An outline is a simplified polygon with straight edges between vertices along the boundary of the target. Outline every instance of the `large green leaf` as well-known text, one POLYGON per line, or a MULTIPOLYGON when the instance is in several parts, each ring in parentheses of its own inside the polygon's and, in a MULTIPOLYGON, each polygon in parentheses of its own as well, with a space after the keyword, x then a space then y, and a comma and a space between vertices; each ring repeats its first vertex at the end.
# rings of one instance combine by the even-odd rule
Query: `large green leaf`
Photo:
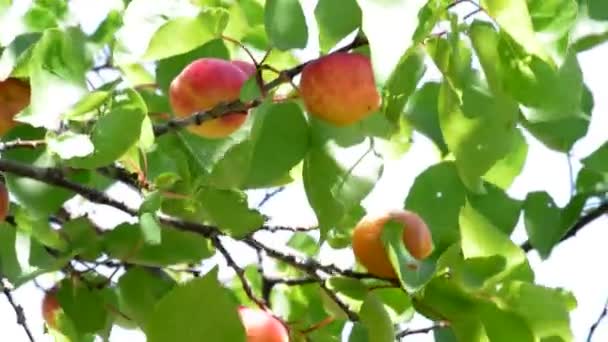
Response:
POLYGON ((373 144, 367 141, 349 148, 340 147, 332 140, 328 140, 324 145, 311 147, 304 161, 303 172, 304 186, 308 201, 315 212, 321 228, 322 236, 325 237, 331 228, 338 223, 370 193, 381 174, 383 169, 382 159, 375 152, 373 144))
POLYGON ((71 282, 65 279, 61 284, 57 293, 57 298, 63 310, 73 323, 77 330, 82 334, 98 332, 104 328, 109 313, 104 304, 104 300, 101 293, 101 290, 92 288, 81 282, 71 282))
POLYGON ((174 340, 189 342, 207 341, 212 342, 232 341, 236 342, 245 341, 245 330, 240 320, 237 310, 237 305, 217 280, 217 271, 214 269, 201 278, 197 278, 175 287, 157 303, 150 318, 145 332, 148 342, 162 342, 174 340))
POLYGON ((581 161, 586 168, 594 171, 604 173, 608 173, 608 141, 599 147, 593 152, 589 155, 582 159, 581 161))
POLYGON ((377 83, 382 86, 387 81, 407 49, 413 45, 413 36, 419 24, 418 14, 427 1, 423 0, 389 0, 385 1, 365 0, 357 0, 362 13, 362 28, 369 42, 372 63, 377 83))
POLYGON ((440 151, 442 156, 447 155, 449 151, 439 125, 438 103, 439 95, 440 83, 434 82, 427 82, 414 92, 406 105, 406 117, 415 130, 423 134, 433 141, 436 146, 440 151))
POLYGON ((124 93, 118 94, 110 112, 100 117, 94 126, 91 135, 91 140, 95 148, 93 153, 84 157, 79 157, 68 160, 69 164, 75 167, 82 168, 96 168, 110 164, 119 158, 129 150, 138 140, 140 135, 142 123, 146 114, 147 109, 143 100, 138 93, 128 88, 124 93))
POLYGON ((507 235, 511 235, 514 230, 519 218, 523 203, 522 201, 511 198, 502 189, 491 184, 485 184, 486 193, 481 194, 471 193, 467 193, 467 200, 468 204, 485 217, 494 226, 499 229, 507 235))
POLYGON ((531 244, 539 253, 544 260, 549 257, 553 248, 564 236, 578 218, 587 198, 583 195, 575 196, 570 201, 567 206, 562 209, 556 204, 548 193, 544 192, 532 192, 527 195, 524 204, 524 221, 526 230, 531 244))
POLYGON ((510 240, 509 236, 495 226, 482 214, 469 204, 467 203, 461 211, 459 220, 460 226, 462 252, 465 260, 475 258, 500 258, 503 267, 486 280, 491 284, 499 283, 505 279, 514 277, 519 278, 523 276, 528 279, 522 279, 528 281, 532 280, 531 270, 528 265, 525 252, 510 240), (530 273, 528 274, 517 273, 527 269, 530 273))
POLYGON ((174 19, 167 22, 160 27, 151 38, 146 52, 143 57, 150 60, 164 59, 168 57, 185 53, 198 47, 213 39, 218 38, 226 27, 228 20, 228 12, 220 8, 212 8, 203 11, 195 17, 183 17, 174 19))
POLYGON ((246 183, 248 187, 266 186, 283 176, 302 160, 310 146, 309 127, 301 108, 293 102, 286 102, 278 104, 270 104, 261 107, 253 113, 255 117, 252 128, 250 138, 252 146, 251 159, 246 183))
POLYGON ((78 28, 71 28, 66 30, 54 29, 47 29, 32 50, 32 58, 29 64, 29 71, 31 90, 31 105, 14 118, 19 121, 25 122, 35 127, 43 127, 49 129, 58 129, 62 114, 81 98, 86 92, 85 72, 91 64, 91 60, 87 53, 84 34, 78 28))
POLYGON ((416 89, 418 83, 423 76, 426 70, 425 62, 425 51, 421 48, 417 46, 406 51, 388 80, 383 89, 382 100, 383 111, 387 118, 395 125, 401 117, 405 106, 409 98, 416 89))
POLYGON ((498 161, 502 159, 511 151, 515 137, 518 111, 517 104, 507 97, 497 94, 491 95, 483 81, 474 79, 462 92, 462 103, 455 92, 444 80, 440 89, 439 116, 440 125, 447 144, 456 157, 456 164, 460 175, 467 187, 477 191, 481 190, 481 177, 491 169, 498 161))
POLYGON ((361 322, 365 326, 368 333, 369 341, 388 342, 394 341, 394 329, 389 315, 379 299, 374 292, 369 292, 365 299, 361 308, 360 314, 361 322))
POLYGON ((406 209, 414 211, 424 219, 432 233, 433 242, 438 253, 442 253, 445 249, 459 238, 459 229, 458 224, 460 209, 465 203, 466 189, 459 177, 454 162, 450 161, 445 161, 429 167, 417 176, 408 194, 404 205, 406 209), (437 215, 438 210, 443 214, 437 215))
POLYGON ((297 48, 305 48, 308 41, 308 31, 303 10, 298 0, 266 0, 265 5, 265 13, 264 18, 265 28, 269 38, 272 42, 273 46, 281 50, 287 50, 297 48))
POLYGON ((118 282, 118 289, 119 307, 122 313, 134 321, 145 330, 148 322, 154 311, 154 307, 159 300, 176 285, 176 282, 161 270, 141 267, 134 267, 127 270, 127 272, 121 276, 118 282))
POLYGON ((550 60, 535 33, 528 7, 527 0, 482 0, 480 4, 491 17, 497 22, 501 29, 505 31, 519 44, 524 47, 526 51, 543 59, 550 60))
POLYGON ((341 1, 327 0, 319 0, 315 8, 315 16, 319 31, 319 43, 321 52, 326 53, 333 48, 335 44, 357 29, 361 24, 361 10, 355 0, 345 0, 341 1))
POLYGON ((504 189, 508 189, 522 172, 528 156, 528 144, 521 130, 517 127, 512 147, 508 154, 503 158, 497 161, 482 178, 486 181, 504 189))
POLYGON ((245 236, 254 230, 262 226, 264 219, 262 215, 257 211, 248 207, 247 197, 245 193, 234 190, 226 190, 210 188, 203 188, 197 196, 198 201, 200 201, 204 217, 212 224, 217 226, 222 230, 237 238, 245 236))
POLYGON ((118 259, 137 264, 154 266, 163 265, 172 265, 182 263, 192 263, 199 262, 203 259, 210 257, 213 253, 209 241, 198 234, 180 231, 172 228, 163 227, 161 234, 161 244, 157 245, 149 245, 144 243, 144 238, 138 226, 124 223, 118 226, 104 235, 104 248, 109 255, 118 259))

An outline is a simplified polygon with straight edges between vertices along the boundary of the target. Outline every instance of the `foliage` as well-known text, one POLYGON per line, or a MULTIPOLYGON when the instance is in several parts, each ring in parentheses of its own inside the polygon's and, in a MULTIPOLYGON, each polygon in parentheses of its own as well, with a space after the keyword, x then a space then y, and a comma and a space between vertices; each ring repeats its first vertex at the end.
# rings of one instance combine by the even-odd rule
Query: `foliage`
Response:
POLYGON ((92 341, 95 336, 108 337, 115 326, 140 330, 151 341, 246 341, 237 306, 266 306, 289 326, 293 341, 338 341, 348 322, 354 323, 347 336, 348 341, 391 341, 420 332, 433 332, 436 341, 573 341, 570 314, 577 302, 570 292, 537 283, 526 253, 534 248, 546 259, 556 245, 608 210, 603 201, 608 200, 608 144, 583 158, 570 203, 560 208, 546 191, 531 192, 521 201, 506 194, 526 162, 529 139, 537 139, 550 150, 566 155, 589 130, 594 101, 582 77, 578 53, 608 41, 608 10, 603 1, 549 0, 484 0, 480 1, 418 0, 319 0, 309 21, 299 0, 139 0, 107 1, 105 18, 93 30, 85 31, 66 0, 37 0, 17 19, 11 13, 12 1, 0 1, 0 78, 27 79, 31 88, 31 103, 14 118, 18 124, 2 136, 0 167, 12 200, 8 215, 0 230, 0 268, 2 277, 17 288, 49 273, 61 277, 58 299, 63 310, 62 323, 52 331, 58 341, 92 341), (385 279, 363 272, 358 265, 352 271, 318 262, 320 247, 337 250, 350 249, 353 226, 366 214, 362 203, 383 174, 386 160, 406 155, 413 134, 423 134, 436 146, 439 161, 416 176, 402 206, 421 215, 432 232, 434 252, 413 271, 403 265, 412 256, 400 249, 398 231, 382 237, 400 279, 385 279), (308 114, 295 88, 304 65, 297 51, 317 42, 320 56, 336 51, 357 51, 371 58, 376 84, 383 100, 379 111, 354 124, 339 128, 308 114), (241 99, 192 116, 187 120, 175 120, 169 101, 169 84, 186 65, 201 57, 254 61, 259 73, 242 86, 241 99), (278 227, 249 200, 252 192, 301 183, 318 221, 317 227, 278 227), (222 139, 205 139, 184 128, 246 106, 250 113, 240 130, 222 139), (68 203, 76 194, 97 205, 111 206, 134 218, 108 228, 84 216, 70 215, 68 203), (275 262, 274 273, 255 264, 242 265, 230 240, 275 262), (104 193, 117 183, 125 183, 142 198, 138 207, 104 193), (258 234, 293 233, 288 243, 297 255, 263 243, 258 234), (201 271, 217 255, 236 273, 229 279, 220 279, 217 267, 201 271), (522 219, 530 241, 520 246, 510 239, 518 220, 522 219), (416 313, 435 322, 421 331, 406 329, 416 313), (424 79, 430 67, 440 71, 440 79, 424 79), (466 3, 475 10, 465 16, 459 9, 466 3), (312 36, 309 25, 317 25, 319 36, 312 36), (105 265, 117 272, 99 271, 105 265))

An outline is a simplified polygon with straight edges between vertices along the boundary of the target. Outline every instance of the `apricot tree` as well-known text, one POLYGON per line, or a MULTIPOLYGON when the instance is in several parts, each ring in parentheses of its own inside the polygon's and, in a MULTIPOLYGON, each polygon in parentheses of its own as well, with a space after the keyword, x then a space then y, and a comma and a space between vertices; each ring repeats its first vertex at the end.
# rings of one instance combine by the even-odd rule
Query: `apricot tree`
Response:
POLYGON ((0 1, 0 273, 4 295, 12 306, 26 338, 33 342, 40 331, 12 295, 33 282, 41 291, 40 313, 47 331, 58 341, 120 340, 120 331, 133 330, 150 342, 181 341, 396 341, 424 335, 436 341, 574 341, 571 314, 578 303, 570 289, 554 288, 537 281, 527 253, 534 250, 547 260, 556 246, 608 212, 608 143, 599 144, 594 152, 579 158, 569 157, 575 143, 587 136, 593 120, 594 95, 584 81, 578 54, 608 41, 608 9, 603 0, 136 0, 97 1, 35 0, 30 2, 0 1), (573 191, 567 204, 559 206, 547 191, 530 191, 519 199, 509 191, 528 161, 528 145, 533 140, 581 165, 572 175, 573 191), (402 160, 418 144, 431 144, 436 161, 402 183, 410 185, 398 206, 380 200, 373 214, 366 202, 394 160, 402 160), (315 225, 276 221, 266 202, 279 199, 284 190, 297 189, 309 206, 286 205, 291 215, 308 208, 315 214, 315 225), (525 231, 528 239, 521 245, 512 239, 517 226, 525 231), (346 255, 350 266, 337 265, 337 255, 346 255), (428 325, 413 327, 412 320, 424 317, 428 325))

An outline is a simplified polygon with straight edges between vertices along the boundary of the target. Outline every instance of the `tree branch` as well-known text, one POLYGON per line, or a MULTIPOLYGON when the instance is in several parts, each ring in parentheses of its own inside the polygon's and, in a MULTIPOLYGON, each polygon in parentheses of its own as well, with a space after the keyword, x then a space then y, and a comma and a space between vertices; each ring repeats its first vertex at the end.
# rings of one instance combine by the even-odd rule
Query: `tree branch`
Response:
POLYGON ((22 326, 29 339, 29 341, 34 342, 34 338, 27 324, 26 319, 23 308, 18 304, 14 300, 10 291, 4 279, 2 279, 2 291, 15 312, 18 324, 22 326))
MULTIPOLYGON (((595 220, 603 215, 608 213, 608 201, 602 203, 597 207, 586 214, 580 217, 574 224, 560 240, 561 242, 574 236, 583 228, 588 224, 595 220)), ((532 251, 533 247, 528 239, 520 247, 526 252, 532 251)))
POLYGON ((608 300, 606 300, 604 307, 602 311, 595 322, 592 325, 589 330, 588 336, 587 338, 587 342, 592 342, 592 339, 595 332, 602 320, 608 316, 608 300))
POLYGON ((46 144, 45 140, 25 140, 18 139, 4 142, 0 142, 0 152, 2 152, 13 149, 22 148, 34 149, 46 144))

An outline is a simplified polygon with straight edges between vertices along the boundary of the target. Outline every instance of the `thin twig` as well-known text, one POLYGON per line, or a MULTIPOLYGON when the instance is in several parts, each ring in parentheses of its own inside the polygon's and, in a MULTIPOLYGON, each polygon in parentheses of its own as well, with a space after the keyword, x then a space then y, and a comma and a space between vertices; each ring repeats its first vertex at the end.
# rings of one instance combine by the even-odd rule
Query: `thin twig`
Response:
POLYGON ((590 328, 587 339, 587 342, 592 342, 592 338, 597 328, 603 319, 607 316, 608 316, 608 298, 605 303, 602 311, 595 322, 594 322, 590 328))
POLYGON ((267 306, 266 303, 255 295, 245 275, 244 269, 239 266, 235 261, 230 254, 223 245, 221 241, 218 236, 214 235, 211 238, 215 247, 222 254, 226 261, 229 267, 233 268, 237 275, 247 296, 262 310, 266 310, 267 306))
MULTIPOLYGON (((583 228, 588 224, 605 214, 608 213, 608 201, 601 204, 594 209, 590 211, 586 214, 580 217, 560 240, 561 242, 574 236, 583 228)), ((528 239, 520 247, 526 252, 532 251, 533 247, 528 239)))
POLYGON ((15 139, 15 140, 3 142, 0 142, 0 152, 18 148, 24 148, 33 149, 37 148, 46 144, 46 140, 29 140, 15 139))
POLYGON ((416 329, 406 329, 396 334, 397 341, 405 337, 406 336, 408 336, 416 334, 426 334, 435 330, 438 329, 446 327, 449 325, 448 322, 441 321, 428 327, 416 329))
POLYGON ((12 294, 6 283, 4 279, 2 279, 2 291, 15 312, 18 324, 22 326, 29 339, 29 341, 34 342, 35 340, 27 324, 25 315, 22 306, 16 303, 13 298, 12 294))
POLYGON ((263 199, 258 203, 257 208, 259 209, 263 206, 271 199, 278 194, 282 192, 285 188, 286 187, 282 186, 272 191, 266 193, 263 199))

